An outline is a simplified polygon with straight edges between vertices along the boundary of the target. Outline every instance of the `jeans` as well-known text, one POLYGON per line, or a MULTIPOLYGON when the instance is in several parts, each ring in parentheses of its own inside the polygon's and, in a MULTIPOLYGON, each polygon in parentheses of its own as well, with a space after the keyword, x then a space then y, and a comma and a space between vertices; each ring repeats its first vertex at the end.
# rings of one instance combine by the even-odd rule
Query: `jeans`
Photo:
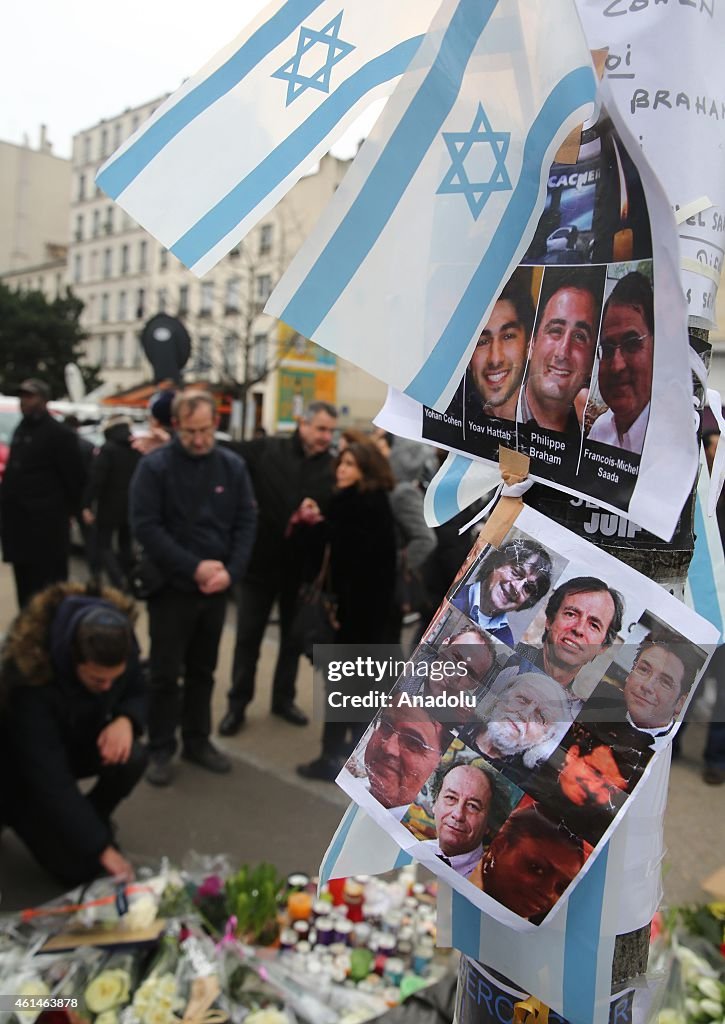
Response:
POLYGON ((151 646, 149 664, 150 674, 149 697, 149 745, 152 756, 172 756, 177 748, 176 731, 180 727, 185 750, 200 749, 208 740, 211 729, 211 700, 220 639, 224 623, 227 593, 204 595, 198 592, 184 592, 167 587, 151 597, 148 601, 151 646))

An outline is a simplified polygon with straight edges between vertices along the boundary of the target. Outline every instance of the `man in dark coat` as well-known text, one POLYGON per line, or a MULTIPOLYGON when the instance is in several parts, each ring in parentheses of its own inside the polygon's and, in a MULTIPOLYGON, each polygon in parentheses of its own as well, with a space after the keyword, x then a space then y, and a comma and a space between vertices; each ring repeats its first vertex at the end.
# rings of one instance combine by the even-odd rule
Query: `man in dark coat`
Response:
POLYGON ((293 544, 286 543, 290 519, 305 499, 313 499, 324 513, 333 489, 333 459, 329 451, 337 418, 337 410, 326 402, 314 402, 309 407, 294 434, 288 438, 261 438, 239 445, 238 450, 248 464, 259 507, 258 533, 248 570, 239 589, 237 604, 237 636, 228 710, 220 725, 220 734, 227 736, 236 734, 244 723, 246 705, 253 699, 257 664, 261 643, 274 602, 278 602, 280 617, 280 641, 272 694, 272 712, 292 724, 307 725, 307 717, 295 703, 295 685, 300 651, 290 636, 302 571, 293 544))
POLYGON ((36 596, 10 627, 0 669, 0 744, 6 820, 43 866, 67 886, 88 881, 101 872, 131 880, 134 870, 115 845, 111 815, 118 803, 130 793, 146 768, 146 749, 139 741, 146 721, 145 690, 132 624, 135 614, 132 603, 112 589, 93 595, 77 584, 55 584, 36 596), (79 790, 76 779, 97 776, 94 788, 85 795, 79 790))
POLYGON ((210 743, 211 703, 215 671, 229 588, 244 575, 252 548, 256 524, 256 504, 245 463, 235 453, 214 444, 218 420, 213 395, 202 391, 178 392, 173 401, 174 441, 142 457, 131 484, 131 516, 133 532, 157 571, 160 584, 149 597, 150 671, 149 741, 151 758, 147 780, 154 785, 168 786, 173 778, 172 759, 177 747, 176 731, 180 725, 184 758, 211 772, 224 773, 231 769, 231 761, 210 743))
POLYGON ((19 391, 22 419, 14 432, 0 495, 0 514, 3 560, 13 565, 19 607, 23 608, 33 595, 51 583, 67 579, 71 516, 79 516, 84 476, 82 457, 76 436, 66 427, 55 420, 46 409, 50 394, 48 386, 39 379, 28 379, 20 385, 19 391))
POLYGON ((104 568, 113 586, 124 589, 131 566, 132 556, 132 543, 128 510, 130 483, 141 455, 133 448, 129 420, 124 417, 110 417, 104 429, 105 443, 92 463, 83 501, 83 521, 89 527, 95 524, 96 531, 93 573, 97 579, 104 568), (114 548, 114 538, 117 538, 118 556, 114 548))

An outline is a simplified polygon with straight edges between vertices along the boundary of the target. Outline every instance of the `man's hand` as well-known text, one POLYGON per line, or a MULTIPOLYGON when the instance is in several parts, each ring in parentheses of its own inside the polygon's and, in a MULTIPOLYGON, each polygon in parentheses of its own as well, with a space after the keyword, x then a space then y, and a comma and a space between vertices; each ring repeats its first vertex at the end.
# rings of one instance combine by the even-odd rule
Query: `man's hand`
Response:
POLYGON ((202 584, 199 587, 202 593, 208 595, 225 591, 231 586, 231 578, 227 570, 223 567, 210 577, 202 584))
POLYGON ((133 867, 127 859, 114 847, 109 845, 102 852, 99 857, 100 864, 107 873, 120 881, 129 882, 134 881, 135 873, 133 867))
POLYGON ((147 454, 168 443, 171 439, 171 435, 166 431, 159 427, 155 427, 150 430, 150 433, 132 438, 131 447, 143 455, 147 454))
POLYGON ((221 570, 225 571, 223 563, 217 560, 202 560, 197 566, 194 575, 194 580, 202 591, 205 592, 203 588, 206 583, 221 570))
POLYGON ((93 512, 90 508, 84 508, 81 513, 82 517, 83 523, 88 526, 92 526, 95 522, 95 516, 93 512))
POLYGON ((97 746, 104 765, 122 764, 128 762, 133 742, 133 728, 130 719, 124 715, 113 721, 101 731, 97 739, 97 746))

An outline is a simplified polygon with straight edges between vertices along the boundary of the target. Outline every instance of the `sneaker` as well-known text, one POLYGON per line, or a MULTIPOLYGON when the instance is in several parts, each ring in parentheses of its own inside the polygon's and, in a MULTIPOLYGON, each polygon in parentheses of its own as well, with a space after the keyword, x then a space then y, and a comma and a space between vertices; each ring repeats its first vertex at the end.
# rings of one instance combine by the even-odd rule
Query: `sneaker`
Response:
POLYGON ((340 770, 340 766, 337 761, 327 757, 323 756, 309 763, 297 766, 296 770, 297 774, 304 778, 329 782, 334 782, 340 770))
POLYGON ((174 772, 170 755, 154 756, 152 755, 149 760, 149 765, 146 772, 146 781, 152 785, 159 787, 165 787, 170 785, 173 779, 174 772))
POLYGON ((703 772, 703 779, 706 784, 711 785, 720 785, 725 784, 725 767, 720 767, 712 764, 710 765, 706 765, 703 772))
POLYGON ((232 767, 230 759, 207 740, 197 745, 184 748, 182 754, 183 758, 211 772, 218 774, 225 774, 230 772, 232 767))

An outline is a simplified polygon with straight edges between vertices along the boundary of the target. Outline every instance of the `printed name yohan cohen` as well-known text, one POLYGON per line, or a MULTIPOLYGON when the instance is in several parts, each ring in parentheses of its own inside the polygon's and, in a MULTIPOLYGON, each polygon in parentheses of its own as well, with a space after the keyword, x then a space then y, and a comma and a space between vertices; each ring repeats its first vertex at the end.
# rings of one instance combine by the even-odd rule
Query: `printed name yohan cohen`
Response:
POLYGON ((558 452, 564 453, 566 449, 566 443, 565 441, 554 438, 533 431, 531 434, 530 457, 538 459, 552 465, 562 465, 562 456, 558 452), (533 446, 540 445, 545 447, 539 448, 533 446))
POLYGON ((441 413, 426 406, 424 410, 426 418, 439 422, 442 422, 455 427, 461 428, 463 424, 461 419, 450 415, 446 413, 441 413))

